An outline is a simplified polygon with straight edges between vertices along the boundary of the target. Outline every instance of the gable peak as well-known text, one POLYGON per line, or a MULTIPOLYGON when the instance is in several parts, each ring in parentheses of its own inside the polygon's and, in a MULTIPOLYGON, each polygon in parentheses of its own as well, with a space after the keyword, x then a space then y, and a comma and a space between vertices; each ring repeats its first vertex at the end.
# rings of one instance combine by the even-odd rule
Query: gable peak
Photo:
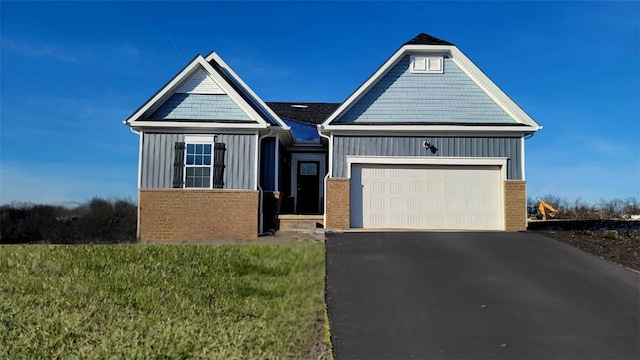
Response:
POLYGON ((415 37, 402 45, 454 45, 454 44, 438 38, 432 36, 425 33, 420 33, 415 37))

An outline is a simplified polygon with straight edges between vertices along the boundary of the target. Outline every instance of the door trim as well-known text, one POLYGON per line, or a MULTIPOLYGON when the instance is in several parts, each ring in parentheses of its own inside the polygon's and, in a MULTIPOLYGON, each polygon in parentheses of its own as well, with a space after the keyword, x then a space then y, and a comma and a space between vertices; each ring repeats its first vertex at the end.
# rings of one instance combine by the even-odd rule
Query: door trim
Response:
POLYGON ((326 174, 326 153, 291 153, 291 180, 290 193, 294 198, 294 212, 297 211, 297 202, 298 198, 297 193, 297 176, 298 162, 311 161, 319 161, 319 196, 318 200, 319 204, 319 211, 323 213, 324 209, 320 201, 324 196, 324 178, 326 174))
POLYGON ((357 164, 362 164, 383 165, 387 164, 402 165, 457 165, 496 166, 500 166, 502 181, 506 180, 506 170, 508 158, 504 157, 419 157, 369 156, 347 156, 347 177, 351 178, 352 165, 357 164))

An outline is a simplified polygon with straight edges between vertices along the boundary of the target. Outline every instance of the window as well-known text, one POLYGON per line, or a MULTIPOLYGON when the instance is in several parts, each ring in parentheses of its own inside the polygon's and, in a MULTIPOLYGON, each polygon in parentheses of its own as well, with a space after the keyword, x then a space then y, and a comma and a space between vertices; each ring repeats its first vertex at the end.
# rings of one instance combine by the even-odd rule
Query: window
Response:
POLYGON ((212 144, 192 144, 186 143, 185 165, 186 169, 184 182, 186 188, 211 188, 212 158, 212 144))
POLYGON ((173 188, 224 188, 224 168, 226 147, 224 143, 215 142, 214 136, 191 136, 187 135, 184 142, 175 142, 175 148, 173 182, 173 188))
POLYGON ((442 74, 444 70, 443 57, 441 56, 434 56, 412 55, 410 65, 410 73, 425 73, 442 74))

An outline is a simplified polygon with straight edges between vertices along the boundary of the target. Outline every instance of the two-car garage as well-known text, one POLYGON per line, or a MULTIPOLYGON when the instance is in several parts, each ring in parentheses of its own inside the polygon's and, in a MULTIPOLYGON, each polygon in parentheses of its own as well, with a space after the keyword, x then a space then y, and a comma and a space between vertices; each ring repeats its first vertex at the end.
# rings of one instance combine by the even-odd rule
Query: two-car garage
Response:
POLYGON ((350 228, 392 228, 460 230, 504 230, 504 217, 503 182, 505 178, 506 158, 449 158, 415 159, 388 157, 375 158, 360 157, 349 159, 350 177, 350 228))

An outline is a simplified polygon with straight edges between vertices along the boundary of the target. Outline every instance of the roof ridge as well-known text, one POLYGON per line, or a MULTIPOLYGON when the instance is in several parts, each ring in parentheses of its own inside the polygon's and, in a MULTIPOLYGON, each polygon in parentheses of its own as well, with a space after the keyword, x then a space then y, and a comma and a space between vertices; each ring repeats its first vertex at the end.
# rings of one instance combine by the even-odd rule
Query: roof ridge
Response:
POLYGON ((417 36, 402 45, 455 45, 447 41, 437 38, 425 33, 421 33, 417 35, 417 36))

